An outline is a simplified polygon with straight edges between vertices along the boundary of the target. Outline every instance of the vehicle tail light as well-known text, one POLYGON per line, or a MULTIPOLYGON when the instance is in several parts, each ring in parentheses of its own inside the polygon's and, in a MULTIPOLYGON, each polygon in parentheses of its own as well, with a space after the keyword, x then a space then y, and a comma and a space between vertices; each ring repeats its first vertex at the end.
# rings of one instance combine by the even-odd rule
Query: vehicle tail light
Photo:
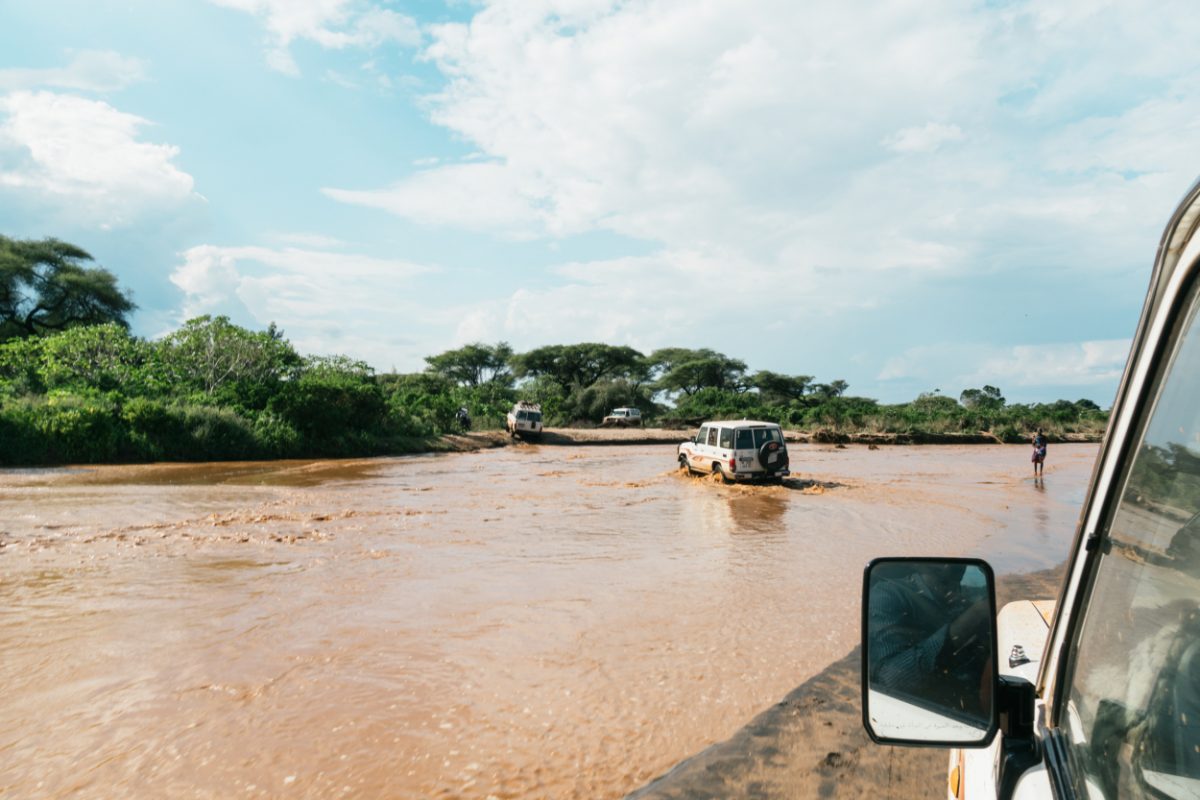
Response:
POLYGON ((731 472, 736 472, 736 458, 732 456, 729 460, 729 468, 731 472))

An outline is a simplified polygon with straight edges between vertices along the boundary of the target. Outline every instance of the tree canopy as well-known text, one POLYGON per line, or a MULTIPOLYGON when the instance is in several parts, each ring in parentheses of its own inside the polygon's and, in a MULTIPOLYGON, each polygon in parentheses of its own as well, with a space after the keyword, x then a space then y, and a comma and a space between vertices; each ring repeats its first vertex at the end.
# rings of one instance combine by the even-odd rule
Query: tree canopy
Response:
POLYGON ((668 393, 682 393, 689 396, 704 388, 738 391, 743 391, 747 388, 745 382, 746 363, 709 349, 664 348, 653 352, 648 359, 659 375, 655 388, 668 393))
POLYGON ((972 388, 964 389, 960 395, 959 402, 968 409, 991 409, 1003 407, 1006 401, 998 387, 986 385, 980 389, 972 388))
POLYGON ((639 351, 627 346, 616 346, 600 343, 579 343, 581 344, 545 346, 513 357, 512 362, 516 377, 530 377, 547 376, 564 388, 577 387, 581 389, 589 387, 603 379, 625 378, 637 383, 646 379, 647 373, 644 357, 639 351))
POLYGON ((93 260, 90 254, 77 246, 52 238, 41 240, 18 240, 0 236, 0 341, 60 331, 74 326, 112 323, 128 328, 127 315, 136 308, 129 294, 118 287, 116 277, 106 269, 83 265, 93 260))
POLYGON ((513 357, 513 351, 509 343, 503 342, 492 345, 476 342, 460 348, 425 358, 429 370, 458 384, 471 387, 477 387, 485 383, 496 383, 507 387, 513 383, 508 361, 513 357))

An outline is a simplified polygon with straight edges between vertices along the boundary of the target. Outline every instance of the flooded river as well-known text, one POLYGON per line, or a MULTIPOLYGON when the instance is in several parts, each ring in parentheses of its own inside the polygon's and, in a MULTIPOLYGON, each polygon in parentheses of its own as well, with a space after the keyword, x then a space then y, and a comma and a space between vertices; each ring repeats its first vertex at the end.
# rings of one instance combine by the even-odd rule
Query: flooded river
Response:
POLYGON ((1053 446, 1043 484, 1033 484, 1025 446, 835 448, 790 445, 797 480, 784 487, 724 486, 673 471, 673 448, 661 446, 520 447, 466 454, 361 461, 156 466, 0 472, 0 795, 7 797, 174 797, 617 798, 734 731, 857 643, 861 567, 875 554, 983 555, 1002 573, 1054 566, 1065 557, 1096 450, 1094 445, 1053 446))

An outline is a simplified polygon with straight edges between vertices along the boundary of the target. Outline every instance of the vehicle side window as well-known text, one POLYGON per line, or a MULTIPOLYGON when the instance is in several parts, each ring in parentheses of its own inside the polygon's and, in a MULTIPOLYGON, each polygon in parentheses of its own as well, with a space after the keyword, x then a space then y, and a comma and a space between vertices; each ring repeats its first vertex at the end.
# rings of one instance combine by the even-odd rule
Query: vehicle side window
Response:
POLYGON ((695 440, 697 444, 705 444, 707 441, 708 430, 707 426, 702 426, 699 431, 695 440))
POLYGON ((736 433, 736 448, 740 450, 754 448, 753 433, 750 429, 738 429, 736 433))
POLYGON ((711 446, 717 446, 718 440, 718 429, 714 427, 710 427, 708 430, 708 436, 707 443, 711 446))
POLYGON ((721 448, 726 449, 733 449, 733 429, 723 428, 720 431, 720 436, 719 443, 721 448))
POLYGON ((1196 292, 1164 377, 1156 385, 1158 400, 1138 442, 1125 475, 1118 477, 1121 493, 1088 591, 1067 682, 1066 706, 1058 722, 1069 731, 1068 760, 1077 784, 1089 786, 1088 797, 1195 797, 1200 783, 1200 402, 1200 330, 1196 323, 1196 292))

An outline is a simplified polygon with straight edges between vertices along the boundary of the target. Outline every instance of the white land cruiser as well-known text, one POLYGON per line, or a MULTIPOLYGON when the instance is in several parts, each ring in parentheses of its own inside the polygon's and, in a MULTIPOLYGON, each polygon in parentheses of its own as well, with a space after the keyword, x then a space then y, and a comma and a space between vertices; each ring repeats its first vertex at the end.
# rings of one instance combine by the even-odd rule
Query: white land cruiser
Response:
POLYGON ((774 480, 781 482, 789 473, 788 453, 781 428, 777 423, 741 420, 737 421, 714 421, 704 423, 694 438, 679 445, 677 455, 680 468, 692 472, 705 472, 719 475, 727 481, 774 480))
POLYGON ((638 426, 642 424, 641 412, 638 408, 622 407, 613 410, 612 413, 604 418, 601 424, 606 427, 617 426, 615 427, 638 426))
POLYGON ((542 414, 540 405, 521 401, 514 405, 507 415, 506 420, 506 429, 511 436, 532 439, 539 439, 543 430, 542 414))
POLYGON ((948 796, 957 800, 1168 798, 1200 798, 1200 517, 1200 235, 1200 185, 1195 184, 1173 216, 1160 244, 1148 293, 1081 514, 1063 585, 1055 604, 1009 603, 996 617, 993 578, 987 563, 971 559, 888 558, 874 560, 864 571, 862 657, 864 726, 874 740, 883 744, 951 748, 948 796))

